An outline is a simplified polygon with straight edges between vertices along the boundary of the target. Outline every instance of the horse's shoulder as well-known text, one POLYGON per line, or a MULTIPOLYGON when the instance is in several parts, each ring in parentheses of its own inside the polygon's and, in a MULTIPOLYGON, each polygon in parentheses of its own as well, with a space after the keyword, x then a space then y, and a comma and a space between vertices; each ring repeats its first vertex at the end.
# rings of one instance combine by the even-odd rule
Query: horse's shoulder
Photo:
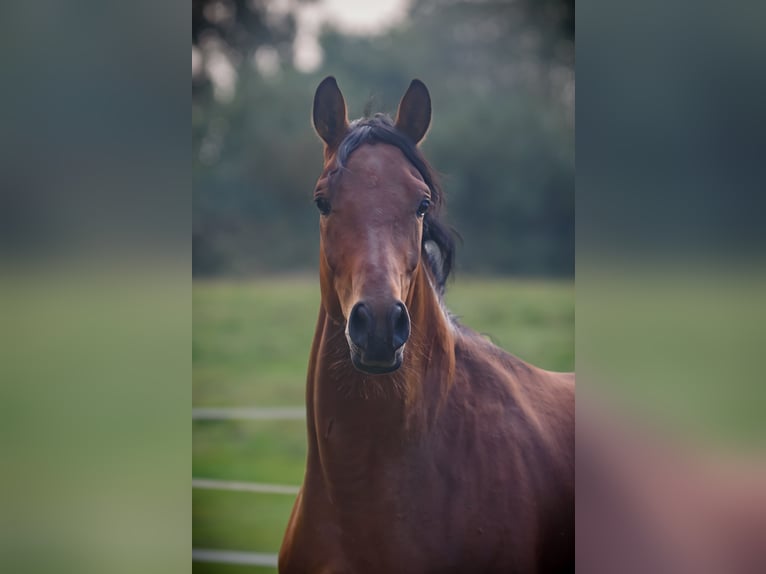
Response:
POLYGON ((573 441, 575 408, 575 373, 562 373, 545 370, 528 363, 498 347, 485 337, 465 328, 456 344, 457 374, 461 378, 456 400, 478 414, 483 426, 488 426, 494 429, 507 428, 517 439, 520 434, 527 435, 531 441, 555 444, 558 450, 573 441))
POLYGON ((559 394, 566 396, 574 394, 575 380, 575 373, 549 371, 531 364, 495 345, 489 336, 481 334, 466 327, 461 326, 455 341, 455 348, 457 367, 464 378, 471 379, 475 384, 474 388, 481 388, 482 382, 491 385, 499 384, 505 387, 514 386, 529 392, 559 394))

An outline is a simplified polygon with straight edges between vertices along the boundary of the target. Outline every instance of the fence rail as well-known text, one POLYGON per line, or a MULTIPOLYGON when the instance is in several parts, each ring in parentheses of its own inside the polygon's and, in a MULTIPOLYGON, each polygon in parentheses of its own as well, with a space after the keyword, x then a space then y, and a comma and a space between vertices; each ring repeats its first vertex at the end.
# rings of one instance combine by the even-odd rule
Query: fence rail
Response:
POLYGON ((198 562, 219 563, 241 565, 278 567, 278 554, 273 554, 225 550, 199 549, 192 549, 192 560, 198 562))
MULTIPOLYGON (((293 406, 291 407, 260 407, 216 408, 200 407, 192 409, 192 420, 301 420, 306 418, 305 406, 293 406)), ((252 566, 278 567, 278 554, 228 550, 198 549, 192 549, 192 561, 200 562, 252 566)), ((297 495, 299 491, 298 486, 198 478, 192 478, 192 488, 203 489, 289 495, 297 495)))
POLYGON ((235 481, 227 481, 212 479, 192 478, 192 488, 202 489, 219 490, 273 494, 297 495, 299 491, 299 486, 275 484, 258 483, 235 481))

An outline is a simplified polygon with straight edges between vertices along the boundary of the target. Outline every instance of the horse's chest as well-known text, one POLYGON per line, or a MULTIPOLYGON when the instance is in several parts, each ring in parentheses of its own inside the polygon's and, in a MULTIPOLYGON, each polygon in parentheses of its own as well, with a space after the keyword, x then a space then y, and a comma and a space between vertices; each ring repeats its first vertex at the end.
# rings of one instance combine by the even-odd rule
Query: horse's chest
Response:
POLYGON ((518 481, 510 490, 505 479, 490 472, 493 466, 465 454, 470 449, 456 450, 454 446, 429 444, 429 448, 401 448, 401 444, 381 441, 346 443, 350 433, 336 432, 344 429, 336 425, 320 444, 322 466, 317 465, 306 476, 313 489, 304 524, 309 532, 325 532, 323 545, 329 560, 340 559, 350 572, 493 572, 494 566, 501 566, 500 571, 530 572, 525 565, 531 559, 524 548, 534 548, 534 541, 518 536, 508 524, 508 516, 526 516, 525 529, 533 531, 535 521, 527 511, 528 492, 520 491, 518 481))
POLYGON ((333 536, 332 545, 354 572, 437 572, 465 571, 465 557, 493 553, 492 547, 497 545, 496 537, 491 530, 477 525, 476 516, 460 497, 441 484, 429 481, 428 476, 416 476, 400 468, 398 480, 390 480, 386 473, 373 480, 362 490, 330 489, 333 511, 333 536))

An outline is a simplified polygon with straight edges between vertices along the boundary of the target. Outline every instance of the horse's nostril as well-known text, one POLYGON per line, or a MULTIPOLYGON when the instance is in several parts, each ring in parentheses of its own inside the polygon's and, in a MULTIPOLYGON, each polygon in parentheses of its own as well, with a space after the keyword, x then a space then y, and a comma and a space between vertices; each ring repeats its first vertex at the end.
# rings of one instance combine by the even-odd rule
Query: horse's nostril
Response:
POLYGON ((406 308, 402 302, 396 302, 385 311, 378 316, 374 315, 372 308, 363 302, 359 302, 353 306, 347 321, 347 334, 350 342, 357 352, 362 354, 366 360, 385 362, 392 360, 393 354, 405 344, 410 335, 410 319, 406 308))
POLYGON ((402 302, 397 302, 394 306, 390 315, 392 331, 392 340, 393 346, 396 350, 406 343, 410 335, 410 319, 406 308, 402 302))
POLYGON ((348 320, 348 333, 351 340, 354 344, 361 349, 365 349, 367 346, 369 334, 372 328, 372 317, 366 305, 360 302, 353 307, 348 320))

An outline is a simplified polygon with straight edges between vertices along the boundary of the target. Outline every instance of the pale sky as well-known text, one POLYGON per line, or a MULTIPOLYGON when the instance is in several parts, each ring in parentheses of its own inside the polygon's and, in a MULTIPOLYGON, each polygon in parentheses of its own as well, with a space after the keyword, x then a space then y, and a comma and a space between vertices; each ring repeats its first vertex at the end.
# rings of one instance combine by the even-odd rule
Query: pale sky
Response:
POLYGON ((406 15, 410 0, 320 0, 315 3, 302 6, 298 15, 298 30, 295 47, 296 51, 295 64, 298 69, 305 71, 312 71, 320 65, 322 56, 318 40, 319 32, 323 23, 330 23, 346 34, 373 35, 382 33, 392 26, 400 23, 406 15))
MULTIPOLYGON (((361 35, 374 35, 383 33, 389 28, 403 22, 411 0, 319 0, 312 3, 298 4, 296 13, 297 23, 297 31, 295 41, 295 67, 304 72, 313 71, 321 65, 323 55, 318 37, 324 24, 330 24, 346 34, 361 35)), ((205 66, 213 82, 217 97, 226 100, 233 96, 236 82, 236 73, 234 67, 222 51, 214 49, 207 52, 205 66)), ((266 46, 257 49, 254 58, 254 65, 265 75, 276 73, 279 69, 279 57, 273 48, 266 46)), ((291 9, 293 4, 292 0, 271 0, 266 4, 268 13, 278 17, 291 9)), ((200 53, 193 47, 192 52, 192 64, 193 70, 203 64, 200 53)))
POLYGON ((318 4, 323 12, 326 19, 334 23, 346 33, 373 34, 383 31, 388 27, 401 21, 406 14, 409 0, 320 0, 318 4))

